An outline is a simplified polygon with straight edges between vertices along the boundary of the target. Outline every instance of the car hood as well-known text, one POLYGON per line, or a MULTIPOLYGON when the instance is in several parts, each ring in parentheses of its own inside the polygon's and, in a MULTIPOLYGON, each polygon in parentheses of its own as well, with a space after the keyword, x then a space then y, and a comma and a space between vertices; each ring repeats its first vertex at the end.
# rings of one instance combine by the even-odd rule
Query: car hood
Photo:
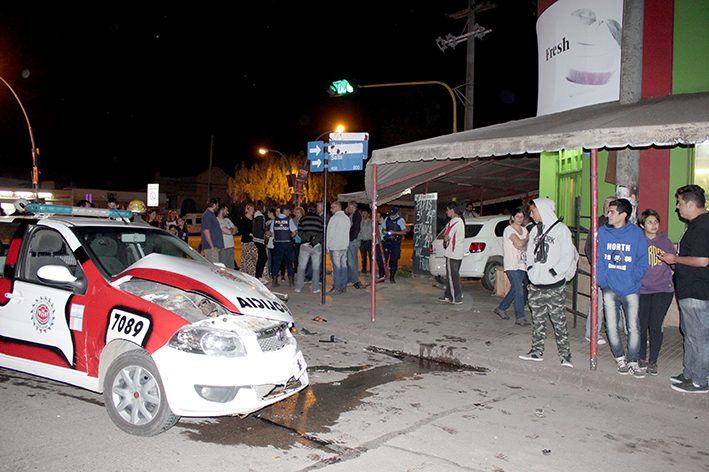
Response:
POLYGON ((139 260, 113 279, 111 284, 120 289, 121 284, 134 277, 176 287, 186 291, 195 291, 208 295, 222 303, 227 309, 233 312, 279 321, 292 322, 293 319, 288 307, 255 278, 238 271, 228 269, 204 262, 153 253, 139 260))

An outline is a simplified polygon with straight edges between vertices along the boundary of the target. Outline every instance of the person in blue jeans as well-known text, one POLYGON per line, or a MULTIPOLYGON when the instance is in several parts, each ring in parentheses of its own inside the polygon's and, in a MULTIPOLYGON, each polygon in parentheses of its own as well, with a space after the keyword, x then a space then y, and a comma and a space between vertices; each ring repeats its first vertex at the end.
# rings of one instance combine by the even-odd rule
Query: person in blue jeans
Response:
POLYGON ((326 243, 332 266, 333 282, 333 286, 330 292, 333 295, 345 293, 348 281, 347 252, 349 245, 349 231, 351 223, 349 219, 342 209, 342 204, 338 201, 331 203, 331 210, 332 216, 328 222, 326 243))
POLYGON ((510 225, 504 230, 503 238, 504 269, 510 281, 511 288, 500 304, 494 311, 502 320, 510 319, 506 311, 514 301, 516 325, 525 326, 531 325, 524 315, 525 299, 525 289, 524 284, 526 272, 526 252, 528 240, 528 230, 523 226, 525 215, 522 208, 516 208, 510 218, 510 225))
POLYGON ((709 213, 705 207, 706 203, 704 190, 700 186, 692 184, 677 189, 677 208, 680 216, 690 222, 680 241, 678 255, 667 253, 657 256, 666 264, 675 264, 675 286, 680 308, 682 330, 684 335, 684 369, 682 373, 670 378, 672 389, 684 393, 709 393, 709 213))
POLYGON ((636 378, 644 377, 647 372, 639 367, 640 335, 639 308, 639 296, 642 280, 648 268, 648 250, 647 241, 643 230, 633 224, 628 224, 628 219, 632 211, 631 203, 626 199, 618 199, 610 203, 607 215, 608 223, 598 230, 597 282, 603 293, 604 306, 607 333, 612 353, 615 358, 619 374, 624 375, 632 374, 636 378), (621 306, 625 315, 628 332, 627 353, 626 357, 618 326, 621 306))

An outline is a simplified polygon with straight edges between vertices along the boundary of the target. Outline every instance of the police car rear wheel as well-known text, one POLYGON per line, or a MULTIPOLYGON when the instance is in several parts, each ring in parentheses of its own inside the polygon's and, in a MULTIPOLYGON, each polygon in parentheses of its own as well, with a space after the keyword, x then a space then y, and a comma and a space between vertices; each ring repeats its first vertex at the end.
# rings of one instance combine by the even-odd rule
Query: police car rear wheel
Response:
POLYGON ((141 436, 152 436, 162 433, 176 424, 180 417, 173 414, 168 405, 160 376, 156 366, 147 351, 135 350, 122 354, 112 363, 107 372, 104 381, 104 401, 109 417, 122 430, 130 434, 141 436))

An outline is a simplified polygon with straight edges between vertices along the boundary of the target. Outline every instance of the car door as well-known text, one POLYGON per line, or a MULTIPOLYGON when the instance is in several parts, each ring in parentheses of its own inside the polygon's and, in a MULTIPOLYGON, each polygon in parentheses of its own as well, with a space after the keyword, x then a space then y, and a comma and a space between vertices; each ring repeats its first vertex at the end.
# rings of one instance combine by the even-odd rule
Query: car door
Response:
POLYGON ((4 295, 8 300, 0 309, 0 335, 3 339, 2 348, 4 354, 37 362, 62 367, 73 368, 76 362, 74 337, 70 328, 70 320, 76 320, 75 314, 70 313, 69 302, 74 293, 71 285, 51 282, 40 279, 37 273, 40 268, 47 266, 64 266, 75 276, 83 277, 82 271, 66 241, 58 231, 50 228, 32 227, 27 233, 21 245, 11 289, 4 295))

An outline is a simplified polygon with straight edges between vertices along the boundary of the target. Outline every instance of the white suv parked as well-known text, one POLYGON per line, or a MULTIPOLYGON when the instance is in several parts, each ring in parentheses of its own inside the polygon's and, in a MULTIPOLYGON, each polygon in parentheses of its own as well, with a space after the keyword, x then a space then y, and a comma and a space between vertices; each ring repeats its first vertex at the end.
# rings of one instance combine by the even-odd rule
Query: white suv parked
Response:
MULTIPOLYGON (((503 265, 503 232, 509 224, 509 215, 497 215, 465 219, 465 251, 460 270, 460 277, 468 277, 481 278, 482 284, 487 290, 493 290, 495 285, 496 269, 503 265)), ((444 255, 443 240, 444 228, 439 234, 431 247, 431 254, 429 258, 429 272, 435 276, 446 276, 446 261, 444 255)))

